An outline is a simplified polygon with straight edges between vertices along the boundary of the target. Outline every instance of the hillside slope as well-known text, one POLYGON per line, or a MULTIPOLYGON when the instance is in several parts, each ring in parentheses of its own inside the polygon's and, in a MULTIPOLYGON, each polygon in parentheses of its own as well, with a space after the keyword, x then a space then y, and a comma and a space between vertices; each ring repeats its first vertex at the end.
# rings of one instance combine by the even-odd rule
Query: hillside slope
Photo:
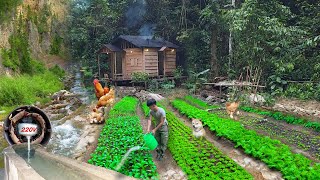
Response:
POLYGON ((67 52, 64 45, 64 36, 66 29, 66 18, 68 11, 69 0, 25 0, 19 5, 15 9, 11 14, 11 17, 6 19, 7 20, 0 21, 0 74, 5 72, 10 73, 14 71, 19 71, 19 69, 14 67, 22 64, 20 63, 14 55, 16 50, 20 59, 22 55, 18 53, 25 51, 30 58, 29 59, 40 61, 42 61, 48 68, 55 64, 64 65, 67 52), (24 39, 28 45, 23 46, 24 39))

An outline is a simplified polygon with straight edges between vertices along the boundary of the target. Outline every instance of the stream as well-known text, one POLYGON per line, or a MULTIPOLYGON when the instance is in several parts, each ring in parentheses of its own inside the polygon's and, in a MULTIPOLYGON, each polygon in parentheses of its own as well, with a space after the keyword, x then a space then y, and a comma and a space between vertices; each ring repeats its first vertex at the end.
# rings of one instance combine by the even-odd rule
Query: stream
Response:
MULTIPOLYGON (((80 137, 83 132, 83 126, 74 120, 75 118, 75 111, 71 111, 71 105, 69 104, 63 109, 66 109, 66 115, 70 117, 66 118, 63 118, 59 120, 51 121, 53 129, 53 134, 51 139, 47 146, 47 150, 55 154, 63 155, 68 157, 72 156, 75 152, 74 150, 77 144, 80 140, 80 137)), ((82 106, 89 105, 91 101, 89 92, 85 88, 82 82, 82 76, 80 71, 75 72, 75 77, 73 87, 69 91, 80 96, 76 96, 81 100, 82 106)))
MULTIPOLYGON (((60 114, 60 108, 56 114, 60 118, 55 118, 58 120, 54 120, 54 118, 50 118, 52 114, 52 110, 49 109, 50 105, 45 107, 41 109, 47 114, 51 122, 53 130, 52 137, 47 146, 46 145, 47 151, 64 156, 70 157, 76 152, 74 150, 81 139, 81 136, 84 132, 84 123, 80 122, 75 118, 80 116, 78 115, 82 115, 82 119, 85 123, 85 109, 89 106, 93 99, 90 95, 92 95, 85 88, 84 84, 82 82, 82 75, 79 66, 76 71, 73 72, 72 83, 72 87, 70 88, 70 92, 79 95, 76 97, 82 101, 77 103, 80 105, 72 107, 71 103, 63 108, 64 112, 60 114)), ((3 155, 4 154, 0 153, 0 180, 4 179, 4 160, 3 155)), ((3 136, 0 136, 0 152, 9 145, 8 144, 3 136)), ((3 134, 3 129, 1 128, 0 133, 3 134)))

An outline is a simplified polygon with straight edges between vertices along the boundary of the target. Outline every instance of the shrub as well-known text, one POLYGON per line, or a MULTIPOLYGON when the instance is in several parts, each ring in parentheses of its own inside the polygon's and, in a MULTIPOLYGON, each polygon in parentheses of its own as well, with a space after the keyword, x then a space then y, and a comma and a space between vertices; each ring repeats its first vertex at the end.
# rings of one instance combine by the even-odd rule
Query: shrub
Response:
POLYGON ((147 81, 149 77, 148 73, 144 72, 133 72, 132 75, 132 81, 135 82, 143 82, 147 81))
POLYGON ((50 46, 50 54, 57 55, 59 54, 61 49, 61 45, 63 41, 61 40, 63 40, 60 36, 56 34, 53 39, 52 42, 52 44, 50 46))
POLYGON ((54 74, 61 78, 65 76, 65 71, 57 65, 55 65, 55 66, 50 68, 49 71, 50 71, 54 74))

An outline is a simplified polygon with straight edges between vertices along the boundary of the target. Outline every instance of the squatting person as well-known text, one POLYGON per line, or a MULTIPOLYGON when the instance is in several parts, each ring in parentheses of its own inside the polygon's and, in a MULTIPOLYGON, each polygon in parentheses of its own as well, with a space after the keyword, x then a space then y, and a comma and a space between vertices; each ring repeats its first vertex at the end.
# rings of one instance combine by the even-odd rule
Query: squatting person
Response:
POLYGON ((157 154, 157 159, 161 161, 163 159, 164 153, 167 148, 168 138, 168 123, 166 119, 166 113, 164 109, 160 107, 157 106, 157 103, 155 99, 150 99, 148 100, 147 101, 147 105, 150 109, 149 113, 148 126, 147 124, 148 130, 147 128, 148 133, 151 132, 155 135, 155 137, 158 142, 158 147, 156 148, 157 154), (156 127, 152 130, 150 132, 151 127, 151 123, 152 117, 155 119, 156 123, 156 127))

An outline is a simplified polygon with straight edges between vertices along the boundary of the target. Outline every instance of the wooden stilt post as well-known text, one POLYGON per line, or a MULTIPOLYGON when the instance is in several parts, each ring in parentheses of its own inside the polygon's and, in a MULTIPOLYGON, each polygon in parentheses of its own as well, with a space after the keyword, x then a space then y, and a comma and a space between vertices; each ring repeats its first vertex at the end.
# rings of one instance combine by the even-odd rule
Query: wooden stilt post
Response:
POLYGON ((100 61, 99 54, 97 55, 98 67, 98 73, 99 79, 101 77, 100 74, 100 61))

